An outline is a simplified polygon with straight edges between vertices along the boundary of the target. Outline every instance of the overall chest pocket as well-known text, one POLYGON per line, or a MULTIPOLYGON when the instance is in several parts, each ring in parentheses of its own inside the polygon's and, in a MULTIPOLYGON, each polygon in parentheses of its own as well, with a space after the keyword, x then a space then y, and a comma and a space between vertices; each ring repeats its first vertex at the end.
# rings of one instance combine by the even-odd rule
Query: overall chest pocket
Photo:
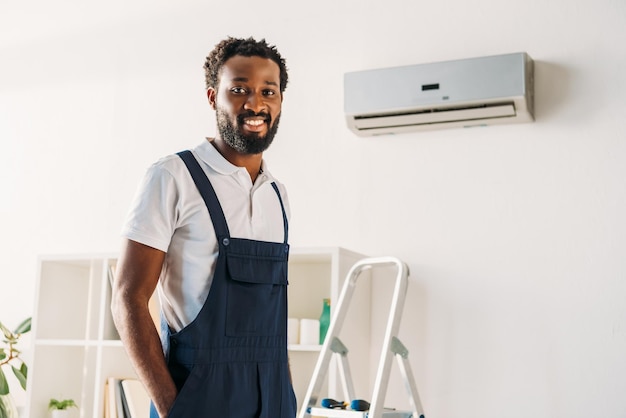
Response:
POLYGON ((287 259, 268 256, 247 256, 230 253, 227 257, 227 269, 228 275, 227 284, 226 332, 227 336, 279 336, 285 334, 287 312, 287 259))

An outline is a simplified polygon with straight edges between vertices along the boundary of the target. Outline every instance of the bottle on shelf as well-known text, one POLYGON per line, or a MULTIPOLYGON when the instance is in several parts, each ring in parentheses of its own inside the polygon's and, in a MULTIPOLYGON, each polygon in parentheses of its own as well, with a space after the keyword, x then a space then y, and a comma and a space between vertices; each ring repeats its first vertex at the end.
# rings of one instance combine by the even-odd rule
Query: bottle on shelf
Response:
POLYGON ((319 339, 320 345, 323 344, 330 324, 330 299, 326 297, 323 301, 323 306, 321 315, 319 320, 320 322, 320 335, 319 339))

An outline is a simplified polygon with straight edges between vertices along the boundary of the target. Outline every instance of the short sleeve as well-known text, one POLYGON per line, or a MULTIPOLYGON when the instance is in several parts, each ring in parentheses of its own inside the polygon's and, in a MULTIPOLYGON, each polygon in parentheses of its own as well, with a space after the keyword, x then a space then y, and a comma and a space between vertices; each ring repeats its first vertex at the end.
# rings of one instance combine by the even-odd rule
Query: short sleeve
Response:
POLYGON ((175 230, 178 216, 178 208, 177 204, 179 195, 175 179, 163 164, 156 163, 148 169, 139 185, 132 203, 122 232, 123 236, 129 239, 162 251, 167 252, 173 234, 175 230))

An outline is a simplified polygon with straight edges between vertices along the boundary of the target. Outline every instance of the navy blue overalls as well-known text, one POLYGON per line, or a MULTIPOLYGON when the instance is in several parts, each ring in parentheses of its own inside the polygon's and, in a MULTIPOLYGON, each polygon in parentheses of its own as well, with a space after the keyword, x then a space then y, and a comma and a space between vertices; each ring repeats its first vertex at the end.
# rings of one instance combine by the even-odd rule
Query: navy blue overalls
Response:
POLYGON ((284 243, 276 243, 231 237, 222 209, 211 184, 190 150, 178 154, 186 164, 210 213, 219 246, 219 253, 212 283, 207 299, 196 318, 182 330, 172 335, 165 326, 164 348, 170 372, 179 391, 177 398, 169 413, 168 418, 294 418, 296 414, 296 400, 289 376, 286 333, 287 311, 287 266, 289 250, 287 217, 276 183, 272 184, 281 205, 284 222, 284 243))

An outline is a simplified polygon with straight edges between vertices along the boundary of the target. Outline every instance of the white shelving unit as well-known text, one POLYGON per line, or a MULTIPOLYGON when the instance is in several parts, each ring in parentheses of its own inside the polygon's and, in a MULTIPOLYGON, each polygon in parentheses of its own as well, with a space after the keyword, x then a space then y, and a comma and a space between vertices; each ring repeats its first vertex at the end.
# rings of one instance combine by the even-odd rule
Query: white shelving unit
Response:
MULTIPOLYGON (((99 418, 103 416, 105 382, 108 377, 136 377, 114 326, 110 311, 111 291, 108 275, 109 267, 115 266, 117 254, 92 254, 71 256, 42 256, 39 260, 35 312, 33 316, 33 347, 28 383, 27 417, 46 417, 49 398, 72 398, 78 403, 80 418, 99 418)), ((289 317, 319 319, 324 298, 331 298, 331 316, 333 303, 338 297, 343 282, 351 266, 365 256, 339 247, 293 248, 290 255, 289 268, 289 317)), ((359 286, 344 328, 346 332, 341 338, 350 350, 350 363, 368 365, 370 334, 370 293, 369 284, 359 286)), ((291 371, 299 407, 308 386, 321 346, 289 345, 291 371)), ((368 367, 352 367, 356 393, 367 393, 369 386, 368 367)), ((324 393, 329 397, 338 397, 341 389, 335 365, 330 366, 324 393)))

